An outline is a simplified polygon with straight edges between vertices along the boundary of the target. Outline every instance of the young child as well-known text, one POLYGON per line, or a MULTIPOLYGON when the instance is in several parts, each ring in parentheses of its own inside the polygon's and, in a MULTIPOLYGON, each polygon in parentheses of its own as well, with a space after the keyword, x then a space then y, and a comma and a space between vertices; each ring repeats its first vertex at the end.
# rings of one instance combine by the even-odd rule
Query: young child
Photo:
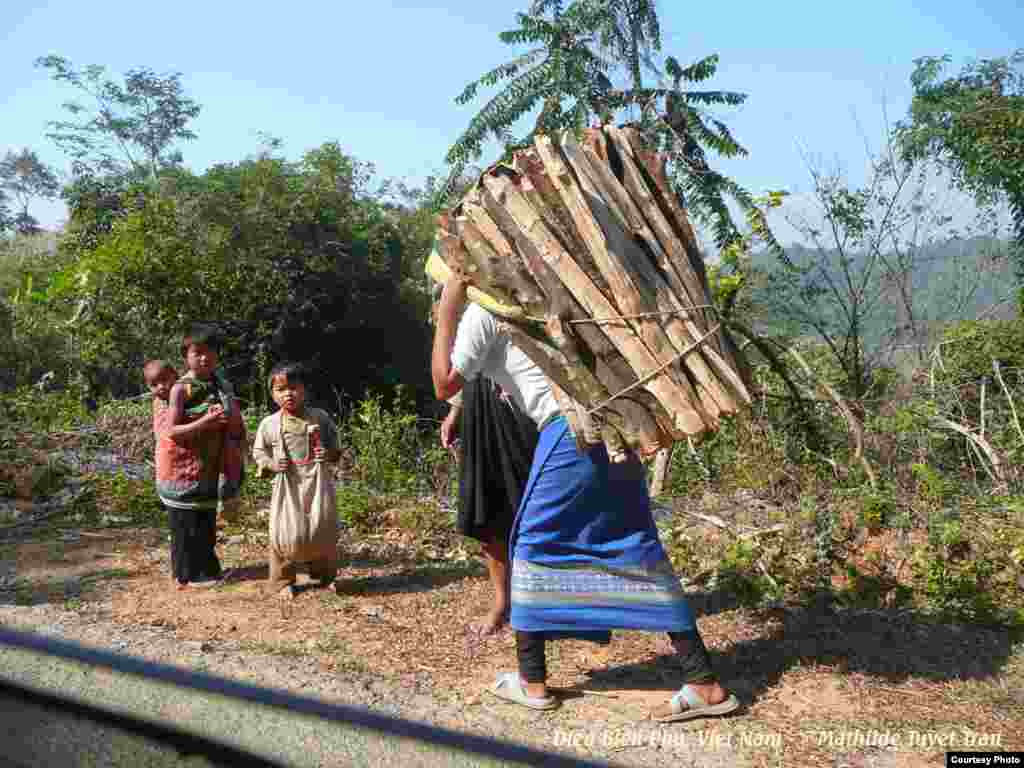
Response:
MULTIPOLYGON (((170 391, 179 377, 176 369, 167 362, 160 359, 151 359, 144 364, 143 369, 144 381, 152 396, 152 428, 155 440, 155 448, 154 455, 157 478, 166 473, 162 465, 167 460, 167 451, 160 451, 160 442, 171 426, 169 402, 170 391)), ((172 566, 171 581, 177 583, 172 566)))
POLYGON ((215 551, 217 509, 238 499, 242 479, 241 445, 245 435, 239 407, 230 385, 217 368, 219 339, 209 328, 196 327, 183 339, 182 352, 188 372, 170 387, 168 413, 157 448, 157 492, 168 513, 171 535, 172 571, 180 589, 189 586, 210 586, 217 583, 221 575, 221 566, 215 551))
MULTIPOLYGON (((161 438, 171 426, 170 421, 169 397, 171 389, 178 378, 178 373, 170 364, 163 360, 153 359, 146 362, 143 368, 143 375, 145 383, 153 396, 152 407, 152 428, 158 446, 161 438)), ((155 461, 160 462, 161 454, 158 448, 155 452, 155 461)), ((157 465, 157 476, 161 473, 157 465)))
POLYGON ((262 420, 255 437, 253 457, 261 472, 265 470, 275 473, 270 512, 270 586, 281 598, 290 599, 296 595, 295 583, 298 563, 310 562, 310 575, 324 587, 333 584, 337 570, 337 543, 338 527, 334 481, 324 462, 338 462, 340 455, 337 431, 328 413, 305 405, 307 373, 301 364, 285 363, 275 366, 269 377, 270 394, 280 410, 262 420))
POLYGON ((153 359, 146 362, 143 368, 144 381, 153 396, 154 415, 160 410, 168 406, 171 388, 178 379, 178 374, 175 368, 165 361, 158 359, 153 359))

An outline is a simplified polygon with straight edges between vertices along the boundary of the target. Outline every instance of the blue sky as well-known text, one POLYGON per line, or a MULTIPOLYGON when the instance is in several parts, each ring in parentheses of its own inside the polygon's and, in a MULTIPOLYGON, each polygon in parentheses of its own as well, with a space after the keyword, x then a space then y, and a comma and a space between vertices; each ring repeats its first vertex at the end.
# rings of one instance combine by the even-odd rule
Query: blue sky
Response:
MULTIPOLYGON (((187 93, 204 106, 193 126, 199 140, 183 146, 186 163, 199 172, 213 163, 236 161, 258 149, 260 130, 281 138, 290 157, 328 140, 336 140, 352 155, 375 164, 381 177, 419 178, 443 170, 443 156, 478 106, 458 107, 453 100, 469 80, 513 55, 497 38, 529 0, 506 2, 400 0, 264 3, 229 0, 179 0, 169 6, 117 0, 2 0, 0 16, 0 152, 27 146, 62 170, 68 162, 44 136, 46 121, 61 118, 60 104, 74 93, 32 66, 35 57, 55 53, 78 65, 101 64, 117 75, 134 66, 181 72, 187 93)), ((747 104, 726 114, 736 136, 750 149, 750 157, 717 164, 754 192, 775 188, 807 190, 807 174, 797 146, 828 161, 839 160, 856 180, 865 160, 864 135, 876 146, 883 127, 882 104, 893 121, 905 115, 910 93, 909 78, 914 57, 951 53, 957 68, 965 59, 999 56, 1024 45, 1024 7, 1014 0, 983 0, 973 3, 864 0, 860 2, 698 3, 662 0, 660 7, 665 51, 686 62, 717 52, 722 62, 712 87, 747 92, 747 104)), ((34 212, 46 226, 56 226, 65 214, 61 205, 38 205, 34 212)))

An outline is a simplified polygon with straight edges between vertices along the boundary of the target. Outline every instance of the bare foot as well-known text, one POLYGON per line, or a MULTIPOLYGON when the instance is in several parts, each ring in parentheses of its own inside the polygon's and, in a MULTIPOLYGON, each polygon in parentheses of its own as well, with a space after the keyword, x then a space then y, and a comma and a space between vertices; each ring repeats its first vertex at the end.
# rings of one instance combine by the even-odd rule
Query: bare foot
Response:
POLYGON ((486 637, 494 634, 501 630, 508 622, 508 614, 506 610, 502 609, 492 609, 486 616, 482 622, 472 625, 472 633, 480 637, 486 637))
POLYGON ((286 585, 278 591, 277 596, 280 599, 288 601, 294 600, 298 592, 298 591, 295 585, 286 585))
POLYGON ((530 683, 525 681, 521 681, 524 689, 528 696, 538 698, 548 698, 548 690, 545 683, 530 683))

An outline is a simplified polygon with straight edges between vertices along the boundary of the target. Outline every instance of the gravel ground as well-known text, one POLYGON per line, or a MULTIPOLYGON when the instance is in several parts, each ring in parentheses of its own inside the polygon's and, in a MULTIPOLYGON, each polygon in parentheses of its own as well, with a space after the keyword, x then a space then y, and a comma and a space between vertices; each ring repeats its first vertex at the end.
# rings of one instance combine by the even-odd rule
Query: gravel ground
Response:
MULTIPOLYGON (((0 605, 0 624, 150 660, 335 703, 349 705, 469 733, 502 739, 550 751, 555 750, 558 731, 584 733, 591 724, 554 720, 551 716, 489 701, 470 706, 432 690, 427 675, 414 675, 400 684, 383 682, 361 671, 326 673, 311 668, 301 657, 255 654, 229 641, 213 643, 184 642, 160 627, 121 627, 105 619, 109 603, 98 602, 70 611, 49 603, 32 606, 0 605)), ((0 650, 0 676, 40 689, 78 697, 98 706, 174 724, 292 766, 400 765, 404 767, 443 765, 496 765, 500 763, 462 753, 440 750, 411 742, 208 694, 191 692, 113 672, 6 648, 0 650)), ((76 723, 0 697, 0 737, 5 745, 4 754, 17 765, 106 766, 181 765, 179 756, 133 737, 85 723, 76 723)), ((626 766, 704 766, 743 763, 742 756, 720 745, 700 746, 695 738, 652 746, 582 746, 578 758, 626 766)), ((657 741, 658 729, 645 735, 657 741)))

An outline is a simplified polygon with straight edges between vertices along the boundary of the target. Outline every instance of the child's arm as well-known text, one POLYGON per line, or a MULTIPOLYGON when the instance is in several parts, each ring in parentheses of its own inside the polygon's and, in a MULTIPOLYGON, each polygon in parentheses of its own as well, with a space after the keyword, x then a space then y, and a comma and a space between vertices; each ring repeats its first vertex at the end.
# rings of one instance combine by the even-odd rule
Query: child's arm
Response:
POLYGON ((332 463, 338 462, 341 457, 340 446, 336 427, 327 413, 321 411, 318 415, 317 422, 320 428, 321 438, 321 446, 318 450, 314 451, 314 458, 320 459, 332 463))
POLYGON ((255 436, 252 452, 253 458, 258 467, 266 469, 272 469, 273 463, 272 446, 267 443, 265 436, 264 421, 260 425, 255 436))
POLYGON ((255 437, 253 448, 253 458, 259 469, 274 472, 282 472, 287 470, 290 462, 287 458, 274 459, 272 442, 267 439, 267 419, 260 424, 255 437))
POLYGON ((227 423, 227 418, 220 406, 211 406, 203 416, 193 422, 186 422, 184 402, 186 395, 184 383, 176 383, 172 388, 169 400, 169 408, 170 412, 168 429, 166 434, 176 441, 184 441, 196 433, 214 428, 223 428, 227 423))

